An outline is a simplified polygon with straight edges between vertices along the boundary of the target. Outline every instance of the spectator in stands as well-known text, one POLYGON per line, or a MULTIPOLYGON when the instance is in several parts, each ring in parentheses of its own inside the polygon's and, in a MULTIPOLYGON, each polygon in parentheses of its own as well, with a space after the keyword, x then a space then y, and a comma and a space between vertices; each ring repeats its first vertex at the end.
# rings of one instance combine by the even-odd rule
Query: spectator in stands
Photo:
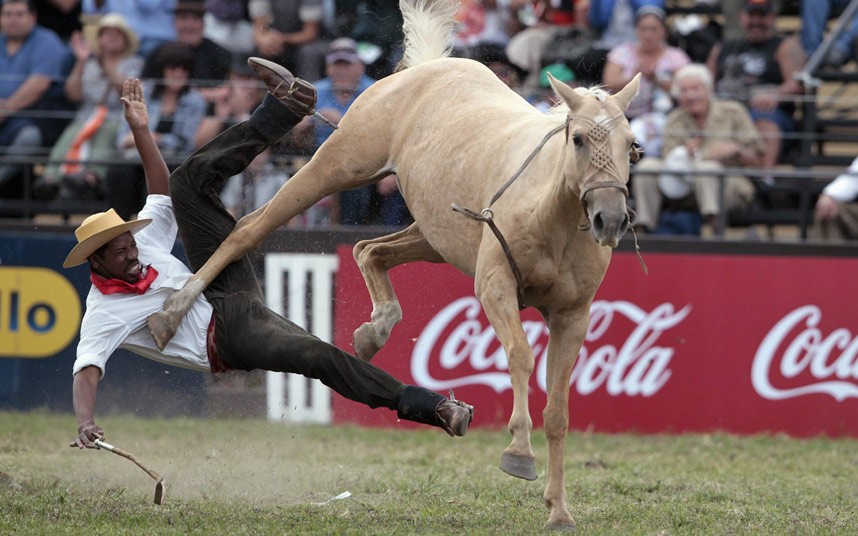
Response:
POLYGON ((825 187, 818 199, 815 208, 815 220, 811 235, 815 238, 827 240, 858 240, 858 158, 856 158, 845 173, 840 175, 833 181, 825 187))
POLYGON ((636 40, 619 45, 609 52, 603 74, 602 85, 613 93, 625 87, 637 73, 641 73, 640 88, 637 95, 625 111, 638 141, 649 156, 659 156, 661 152, 661 137, 667 113, 674 106, 669 94, 674 72, 691 61, 682 49, 667 45, 667 29, 664 10, 657 6, 646 5, 639 8, 635 15, 636 40))
POLYGON ((583 85, 593 85, 601 82, 605 65, 609 51, 625 43, 631 42, 636 39, 635 21, 635 13, 644 6, 653 6, 663 9, 665 0, 590 0, 588 14, 588 25, 599 36, 586 53, 572 65, 578 79, 583 85))
MULTIPOLYGON (((726 41, 729 40, 741 39, 744 35, 744 30, 740 23, 740 17, 746 0, 719 0, 722 19, 722 40, 726 41)), ((782 13, 784 4, 796 0, 772 0, 773 10, 776 14, 782 13)), ((810 4, 813 0, 810 2, 800 2, 810 4)))
POLYGON ((534 107, 543 112, 547 112, 561 101, 551 87, 548 76, 549 72, 557 81, 572 85, 576 82, 574 72, 562 63, 549 64, 541 70, 539 80, 539 92, 534 96, 533 101, 534 107))
POLYGON ((511 36, 506 48, 509 59, 529 74, 522 83, 524 93, 530 95, 538 92, 539 74, 545 63, 567 62, 573 58, 554 58, 544 62, 545 49, 554 36, 568 29, 572 29, 585 40, 584 47, 590 46, 592 36, 587 31, 587 11, 590 4, 584 0, 565 0, 555 3, 548 0, 510 0, 509 10, 516 15, 510 20, 514 28, 510 30, 511 36))
MULTIPOLYGON (((375 81, 365 74, 365 66, 357 53, 357 42, 350 38, 340 38, 331 42, 326 57, 326 77, 314 83, 317 90, 316 110, 330 123, 336 125, 359 95, 375 81)), ((337 208, 330 219, 335 222, 352 225, 369 223, 371 203, 376 185, 369 185, 359 188, 340 192, 330 199, 322 199, 321 204, 332 204, 338 198, 337 208)), ((304 130, 313 129, 313 153, 333 132, 333 128, 313 116, 308 116, 293 131, 293 135, 297 138, 305 137, 304 130)))
POLYGON ((145 59, 157 48, 161 45, 176 39, 173 10, 176 4, 176 0, 82 0, 83 13, 99 15, 110 13, 119 13, 126 19, 140 41, 138 52, 145 59))
POLYGON ((486 43, 472 48, 469 53, 469 57, 486 65, 502 82, 515 91, 519 93, 523 93, 522 84, 528 72, 510 61, 506 54, 503 46, 495 44, 490 44, 486 43))
POLYGON ((76 32, 82 31, 82 27, 81 16, 82 12, 81 5, 81 0, 34 0, 39 25, 54 31, 64 42, 68 43, 72 35, 76 32))
POLYGON ((65 184, 64 197, 97 197, 102 183, 107 173, 107 165, 99 163, 88 164, 86 160, 108 160, 116 158, 116 137, 122 121, 122 106, 119 99, 125 78, 140 76, 143 60, 135 54, 138 43, 136 35, 122 16, 115 13, 101 16, 96 29, 96 44, 93 51, 80 32, 74 33, 70 42, 76 61, 65 83, 65 93, 70 102, 78 103, 79 108, 74 120, 65 130, 51 150, 50 160, 40 180, 44 191, 56 191, 62 179, 65 184))
POLYGON ((795 131, 795 108, 794 97, 803 93, 802 85, 793 75, 803 67, 806 57, 796 37, 779 35, 774 29, 775 15, 771 0, 745 0, 744 8, 740 16, 740 22, 747 36, 743 39, 723 42, 713 48, 707 63, 716 81, 716 92, 719 97, 737 100, 746 104, 756 125, 766 144, 762 167, 768 171, 778 163, 782 149, 783 133, 795 131))
MULTIPOLYGON (((703 64, 690 64, 681 68, 675 73, 671 93, 678 101, 678 106, 667 117, 664 138, 664 158, 646 157, 637 163, 632 184, 639 229, 656 233, 699 234, 701 216, 704 223, 711 224, 722 211, 719 195, 721 176, 718 172, 729 167, 759 167, 765 146, 746 109, 737 101, 721 100, 713 97, 713 83, 710 71, 703 64), (680 210, 661 216, 665 195, 670 199, 673 206, 680 210), (677 220, 684 223, 684 233, 671 227, 677 220), (684 174, 683 171, 712 171, 712 174, 684 174), (655 175, 658 170, 672 170, 670 174, 655 175), (686 216, 690 213, 698 215, 690 220, 686 216)), ((726 210, 738 209, 750 204, 754 195, 754 187, 747 177, 727 176, 725 190, 726 210)))
MULTIPOLYGON (((12 154, 19 156, 37 153, 49 134, 43 131, 38 118, 29 112, 50 108, 51 89, 63 76, 63 64, 70 52, 54 32, 38 25, 32 0, 4 0, 0 9, 0 108, 0 154, 12 154)), ((23 169, 20 165, 2 164, 0 168, 0 191, 9 196, 18 195, 22 189, 19 184, 11 184, 23 169)))
MULTIPOLYGON (((159 52, 161 71, 145 83, 148 102, 150 128, 160 151, 170 161, 174 162, 190 153, 194 148, 193 143, 206 109, 206 100, 191 84, 190 78, 195 59, 190 46, 177 42, 166 44, 159 52)), ((118 146, 126 155, 127 164, 112 167, 109 172, 106 186, 107 198, 121 216, 127 217, 139 210, 145 198, 145 181, 134 144, 134 138, 127 124, 123 123, 118 135, 118 146)))
MULTIPOLYGON (((820 0, 808 1, 801 1, 801 23, 800 36, 801 44, 806 54, 810 56, 822 42, 830 18, 840 15, 849 4, 851 0, 820 0)), ((847 23, 842 34, 836 38, 828 54, 823 61, 823 65, 833 68, 839 68, 850 59, 855 59, 856 40, 858 36, 858 15, 847 23)))
POLYGON ((308 80, 317 80, 323 77, 325 51, 328 43, 322 39, 323 0, 250 0, 249 9, 254 28, 254 40, 257 55, 284 65, 301 77, 308 80))
MULTIPOLYGON (((452 41, 455 48, 466 51, 478 46, 486 44, 500 46, 505 46, 510 38, 510 30, 512 26, 511 11, 508 2, 493 0, 463 0, 456 15, 457 25, 455 29, 452 41)), ((471 56, 466 52, 463 56, 471 56)))
MULTIPOLYGON (((191 75, 192 83, 203 95, 211 106, 228 92, 225 82, 229 75, 232 61, 232 53, 204 36, 204 24, 205 4, 200 0, 180 0, 176 5, 174 13, 175 28, 177 37, 176 41, 189 47, 193 53, 194 61, 191 75)), ((156 73, 163 69, 159 64, 163 61, 161 52, 166 45, 162 45, 149 56, 143 71, 143 78, 154 78, 156 73)))
POLYGON ((377 80, 393 73, 402 56, 402 43, 403 39, 402 28, 403 21, 401 12, 396 1, 386 0, 337 0, 337 11, 346 7, 346 11, 353 20, 353 24, 346 24, 342 35, 350 37, 360 44, 362 59, 366 66, 368 76, 377 80))
POLYGON ((236 56, 233 62, 229 78, 226 87, 228 91, 218 97, 214 103, 214 112, 205 117, 196 133, 194 146, 198 148, 203 145, 228 128, 246 119, 261 102, 265 94, 264 87, 259 82, 252 70, 244 59, 236 56))
POLYGON ((235 55, 246 57, 253 52, 253 28, 249 18, 247 7, 247 0, 205 0, 206 12, 204 16, 205 36, 221 46, 229 50, 235 55))
POLYGON ((236 219, 248 214, 261 207, 270 200, 288 179, 289 175, 284 168, 275 166, 271 160, 272 152, 270 147, 257 156, 242 173, 231 177, 226 183, 220 197, 227 211, 236 219))

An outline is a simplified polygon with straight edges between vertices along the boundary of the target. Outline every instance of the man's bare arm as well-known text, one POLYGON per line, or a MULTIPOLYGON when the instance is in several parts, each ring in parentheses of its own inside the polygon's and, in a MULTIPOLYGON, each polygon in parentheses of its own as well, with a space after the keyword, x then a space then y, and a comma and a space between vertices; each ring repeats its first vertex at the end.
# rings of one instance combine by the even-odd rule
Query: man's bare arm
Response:
POLYGON ((100 368, 93 366, 87 366, 74 375, 73 390, 73 404, 78 423, 78 436, 70 443, 70 447, 87 448, 94 448, 93 442, 96 438, 105 436, 103 430, 94 423, 94 416, 97 390, 101 375, 100 368))

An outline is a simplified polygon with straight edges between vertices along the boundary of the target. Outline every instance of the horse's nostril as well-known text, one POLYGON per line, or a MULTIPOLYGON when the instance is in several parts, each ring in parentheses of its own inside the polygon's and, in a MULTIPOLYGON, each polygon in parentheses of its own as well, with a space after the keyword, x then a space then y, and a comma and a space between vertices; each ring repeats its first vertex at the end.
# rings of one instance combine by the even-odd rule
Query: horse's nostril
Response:
POLYGON ((624 233, 626 229, 627 230, 630 225, 630 219, 628 215, 629 214, 625 214, 622 221, 621 229, 622 229, 624 233))
POLYGON ((604 229, 605 224, 602 217, 602 213, 600 212, 595 214, 593 218, 593 222, 592 223, 594 231, 601 233, 604 229))

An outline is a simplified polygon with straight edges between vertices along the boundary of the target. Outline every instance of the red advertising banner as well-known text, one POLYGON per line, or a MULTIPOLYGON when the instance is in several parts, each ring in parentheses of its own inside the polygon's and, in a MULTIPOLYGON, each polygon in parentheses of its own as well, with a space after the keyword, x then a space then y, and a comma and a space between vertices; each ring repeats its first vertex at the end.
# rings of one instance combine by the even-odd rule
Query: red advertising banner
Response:
MULTIPOLYGON (((820 434, 858 436, 858 259, 661 253, 644 255, 650 274, 645 276, 634 253, 617 252, 591 308, 591 323, 570 384, 570 428, 610 432, 667 433, 721 431, 737 433, 780 432, 802 437, 820 434)), ((373 362, 403 381, 446 394, 452 387, 457 397, 476 406, 473 426, 505 427, 513 406, 506 357, 473 292, 473 281, 450 266, 415 263, 395 268, 390 275, 403 309, 403 319, 373 362)), ((335 344, 352 349, 352 332, 370 317, 371 301, 349 247, 342 247, 336 283, 335 344)), ((534 351, 536 366, 530 382, 530 410, 535 426, 541 426, 546 397, 545 380, 547 329, 536 310, 522 311, 523 324, 534 351)), ((334 395, 334 422, 353 422, 369 425, 391 425, 390 413, 371 410, 334 395)))

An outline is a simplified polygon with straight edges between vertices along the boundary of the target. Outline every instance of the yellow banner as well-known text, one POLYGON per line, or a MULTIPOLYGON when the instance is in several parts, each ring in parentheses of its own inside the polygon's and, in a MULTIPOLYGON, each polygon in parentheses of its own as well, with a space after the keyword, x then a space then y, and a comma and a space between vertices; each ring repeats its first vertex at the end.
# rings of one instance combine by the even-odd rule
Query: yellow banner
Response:
POLYGON ((0 357, 13 358, 41 358, 50 357, 65 348, 77 335, 81 319, 81 305, 78 292, 67 279, 55 271, 46 268, 28 267, 0 267, 0 357))

